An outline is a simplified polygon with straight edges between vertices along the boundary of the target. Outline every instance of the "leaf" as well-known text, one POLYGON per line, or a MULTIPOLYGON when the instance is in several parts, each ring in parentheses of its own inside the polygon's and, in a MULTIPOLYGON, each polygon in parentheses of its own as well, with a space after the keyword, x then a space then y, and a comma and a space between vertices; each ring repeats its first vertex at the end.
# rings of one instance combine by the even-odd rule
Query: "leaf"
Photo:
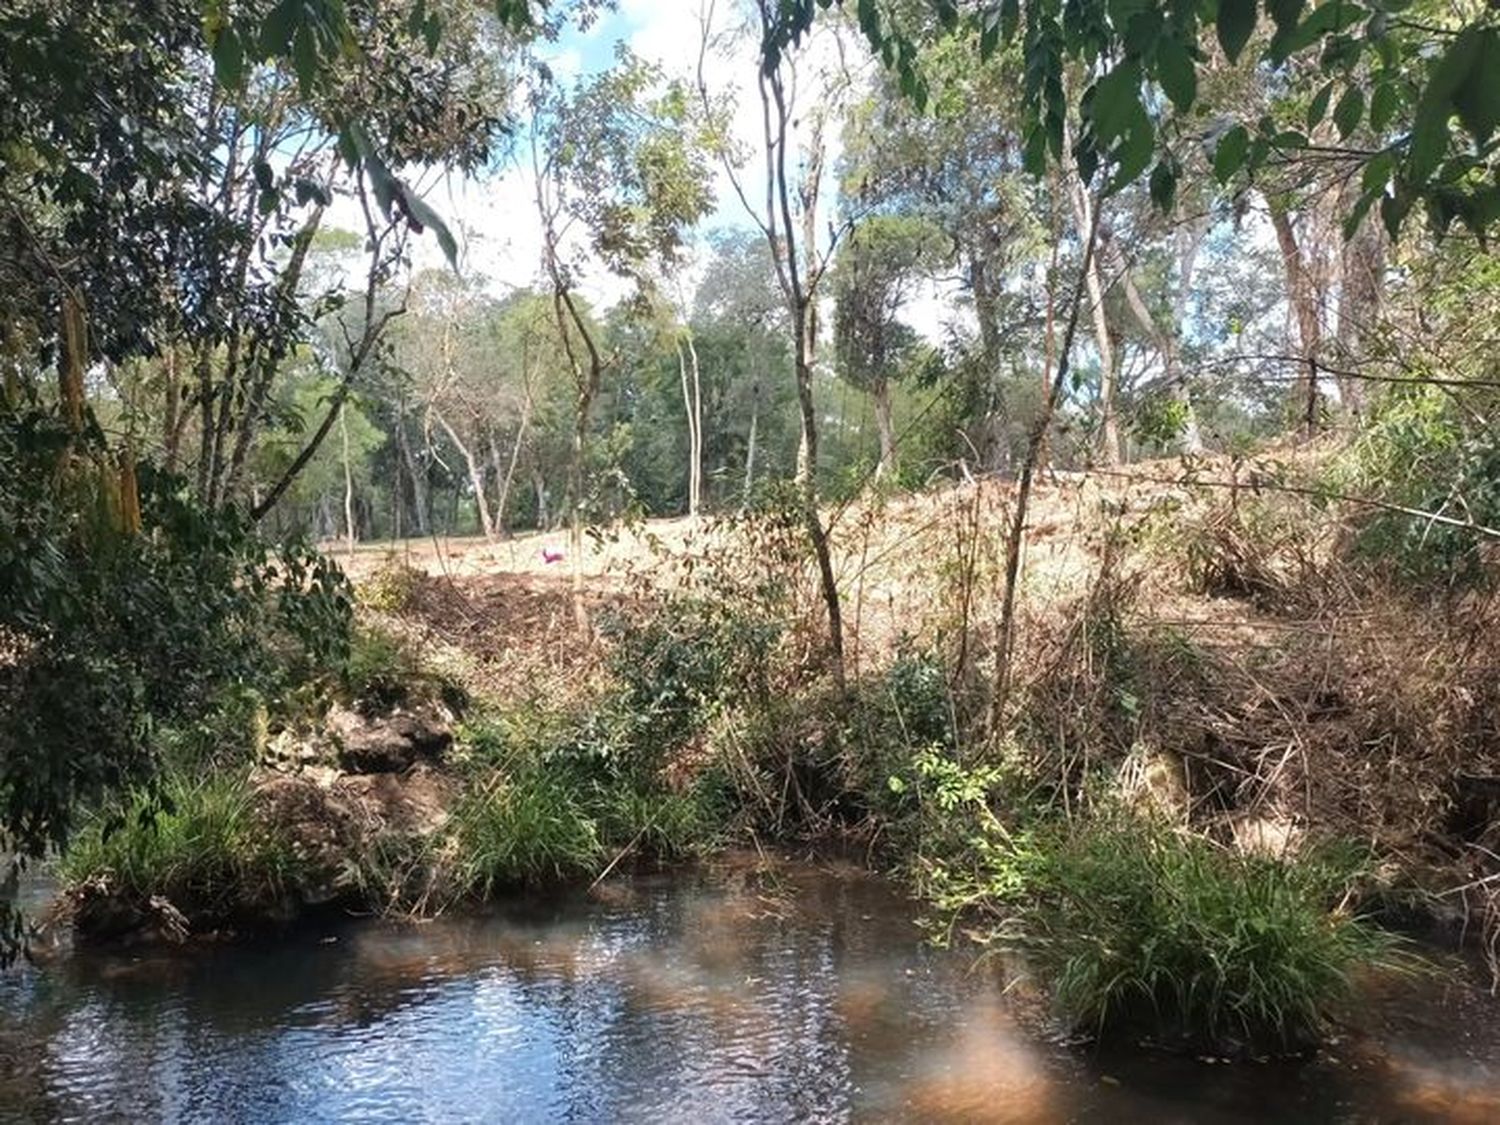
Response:
POLYGON ((1375 200, 1381 196, 1380 187, 1364 191, 1343 221, 1342 232, 1343 238, 1347 241, 1352 238, 1358 231, 1375 200))
POLYGON ((1159 161, 1152 172, 1149 183, 1149 189, 1152 200, 1162 212, 1170 212, 1174 201, 1177 182, 1177 172, 1165 161, 1159 161))
POLYGON ((1014 37, 1019 27, 1020 19, 1020 0, 1001 0, 1000 9, 1000 22, 1001 36, 1006 42, 1010 42, 1014 37))
POLYGON ((1248 149, 1249 134, 1243 125, 1236 125, 1221 138, 1216 148, 1213 160, 1214 175, 1220 184, 1225 183, 1243 166, 1248 149))
POLYGON ((1364 190, 1371 191, 1384 188, 1395 168, 1395 154, 1388 150, 1380 152, 1370 159, 1362 173, 1361 185, 1364 190))
POLYGON ((1219 42, 1226 56, 1232 64, 1237 61, 1255 28, 1257 18, 1257 0, 1220 0, 1216 28, 1219 42))
POLYGON ((425 228, 432 229, 451 268, 458 271, 458 249, 455 237, 441 216, 419 196, 403 188, 404 200, 409 216, 425 228))
POLYGON ((1194 61, 1187 46, 1177 38, 1165 38, 1159 44, 1157 53, 1158 77, 1164 90, 1179 112, 1185 112, 1190 109, 1196 96, 1196 71, 1194 61))
POLYGON ((1363 91, 1359 87, 1351 85, 1340 98, 1333 112, 1333 122, 1339 133, 1341 139, 1347 139, 1358 126, 1363 116, 1365 104, 1363 91))
POLYGON ((1137 113, 1143 113, 1140 100, 1139 67, 1133 63, 1122 63, 1100 77, 1093 85, 1090 110, 1097 138, 1106 144, 1122 134, 1137 113))
POLYGON ((1305 116, 1306 124, 1309 130, 1316 128, 1326 115, 1335 83, 1331 79, 1319 90, 1310 103, 1305 116))
POLYGON ((212 55, 216 79, 223 88, 230 89, 239 88, 245 73, 243 46, 238 34, 233 27, 224 27, 217 34, 212 45, 212 55))
POLYGON ((1413 124, 1407 162, 1406 177, 1411 183, 1419 183, 1431 176, 1448 148, 1449 138, 1448 121, 1454 111, 1453 99, 1457 91, 1467 80, 1472 66, 1478 60, 1482 43, 1478 28, 1471 27, 1458 34, 1433 69, 1428 84, 1419 101, 1413 124))
POLYGON ((1390 123, 1400 106, 1401 94, 1394 81, 1386 81, 1376 86, 1371 98, 1370 111, 1370 127, 1377 133, 1383 132, 1390 123))
POLYGON ((1148 165, 1155 148, 1155 131, 1150 119, 1137 101, 1129 124, 1121 141, 1114 150, 1117 168, 1107 190, 1113 193, 1132 183, 1148 165))
POLYGON ((1381 216, 1387 232, 1393 240, 1399 235, 1400 227, 1411 206, 1411 196, 1400 189, 1400 185, 1394 195, 1385 195, 1381 201, 1381 216))
POLYGON ((1474 57, 1453 95, 1453 101, 1461 121, 1481 145, 1487 144, 1500 122, 1500 27, 1472 28, 1476 42, 1472 49, 1474 57))

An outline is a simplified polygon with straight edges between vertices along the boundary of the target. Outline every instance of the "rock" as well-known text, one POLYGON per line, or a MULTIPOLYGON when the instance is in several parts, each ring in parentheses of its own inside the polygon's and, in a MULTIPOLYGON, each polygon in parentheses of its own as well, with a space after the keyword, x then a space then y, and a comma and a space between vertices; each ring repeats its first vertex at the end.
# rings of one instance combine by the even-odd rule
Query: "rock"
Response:
POLYGON ((326 727, 338 744, 340 766, 352 773, 390 773, 406 771, 419 761, 439 759, 452 743, 451 718, 437 708, 429 706, 416 710, 398 709, 387 715, 368 717, 349 709, 336 707, 328 715, 326 727))
POLYGON ((1303 831, 1299 826, 1289 819, 1272 815, 1249 815, 1236 818, 1231 824, 1231 831, 1237 848, 1243 853, 1277 859, 1282 859, 1296 854, 1302 841, 1303 831))
POLYGON ((1186 822, 1191 806, 1182 760, 1174 754, 1139 744, 1133 748, 1121 765, 1118 776, 1121 795, 1130 806, 1140 812, 1162 817, 1175 823, 1186 822))

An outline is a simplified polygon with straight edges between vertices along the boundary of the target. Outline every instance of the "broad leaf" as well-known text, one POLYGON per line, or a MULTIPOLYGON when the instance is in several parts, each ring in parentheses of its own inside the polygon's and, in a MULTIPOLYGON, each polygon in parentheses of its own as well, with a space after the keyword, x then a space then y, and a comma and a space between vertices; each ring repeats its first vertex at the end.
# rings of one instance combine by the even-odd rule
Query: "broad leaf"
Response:
POLYGON ((1357 127, 1363 115, 1364 107, 1364 95, 1359 87, 1352 85, 1345 90, 1333 112, 1333 120, 1341 139, 1347 139, 1357 127))
POLYGON ((1162 87, 1178 111, 1185 112, 1191 107, 1196 96, 1196 73, 1194 61, 1187 47, 1180 39, 1166 38, 1159 43, 1157 56, 1158 74, 1162 87))
POLYGON ((1218 40, 1226 56, 1232 63, 1237 61, 1255 28, 1257 17, 1257 0, 1219 0, 1217 24, 1218 40))
POLYGON ((1214 177, 1221 183, 1225 183, 1244 165, 1249 143, 1249 134, 1243 125, 1236 125, 1221 138, 1216 148, 1213 160, 1214 177))

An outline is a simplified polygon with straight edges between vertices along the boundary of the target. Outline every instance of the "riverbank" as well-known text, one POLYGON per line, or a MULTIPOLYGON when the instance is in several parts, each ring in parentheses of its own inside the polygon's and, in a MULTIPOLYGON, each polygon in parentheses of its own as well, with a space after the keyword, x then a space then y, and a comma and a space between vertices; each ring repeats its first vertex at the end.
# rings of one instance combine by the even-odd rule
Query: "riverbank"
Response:
POLYGON ((397 554, 356 567, 362 623, 346 669, 279 699, 246 701, 211 758, 183 758, 153 821, 153 796, 104 813, 64 860, 77 922, 85 935, 174 937, 252 929, 315 908, 422 918, 534 887, 591 881, 639 863, 670 863, 723 849, 838 839, 915 889, 935 937, 1021 952, 1046 981, 1064 1027, 1229 1054, 1285 1053, 1313 1043, 1369 965, 1422 971, 1372 918, 1485 917, 1492 810, 1464 787, 1493 766, 1494 650, 1480 641, 1488 607, 1471 599, 1461 621, 1353 566, 1337 538, 1287 503, 1163 486, 1151 477, 1109 490, 1070 481, 1045 488, 1035 509, 1011 675, 996 694, 992 587, 999 563, 985 529, 1003 526, 1007 493, 996 483, 864 506, 835 525, 840 572, 850 596, 846 691, 831 678, 797 523, 769 511, 701 525, 622 532, 583 589, 584 635, 567 579, 535 564, 511 573, 491 547, 480 574, 397 554))

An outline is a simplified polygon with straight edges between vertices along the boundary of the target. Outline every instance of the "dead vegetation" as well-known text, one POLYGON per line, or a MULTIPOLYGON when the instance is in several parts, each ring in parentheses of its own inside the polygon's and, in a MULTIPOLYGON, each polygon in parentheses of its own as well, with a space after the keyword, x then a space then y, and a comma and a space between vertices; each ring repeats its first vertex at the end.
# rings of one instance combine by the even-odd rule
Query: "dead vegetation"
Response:
MULTIPOLYGON (((1392 584, 1346 549, 1361 517, 1287 482, 1309 466, 1221 461, 1142 464, 1129 473, 1042 479, 1030 502, 1010 688, 996 697, 996 606, 1012 486, 991 480, 895 499, 876 496, 829 514, 836 569, 846 604, 848 668, 854 677, 878 674, 912 646, 940 655, 974 754, 1006 737, 1021 744, 1064 802, 1086 801, 1091 777, 1128 775, 1160 790, 1165 774, 1181 784, 1184 819, 1225 846, 1290 855, 1309 841, 1350 838, 1379 856, 1389 889, 1483 935, 1493 958, 1500 947, 1500 603, 1485 591, 1435 597, 1392 584)), ((567 582, 532 557, 532 544, 468 548, 415 578, 392 617, 430 646, 450 647, 485 691, 505 698, 580 698, 599 682, 603 647, 575 631, 567 582)), ((820 671, 822 618, 814 571, 800 548, 797 525, 770 515, 641 524, 602 541, 585 565, 591 614, 651 616, 662 600, 681 594, 778 614, 785 631, 778 662, 815 681, 820 671)), ((824 738, 818 723, 786 717, 785 730, 811 745, 824 738)))

